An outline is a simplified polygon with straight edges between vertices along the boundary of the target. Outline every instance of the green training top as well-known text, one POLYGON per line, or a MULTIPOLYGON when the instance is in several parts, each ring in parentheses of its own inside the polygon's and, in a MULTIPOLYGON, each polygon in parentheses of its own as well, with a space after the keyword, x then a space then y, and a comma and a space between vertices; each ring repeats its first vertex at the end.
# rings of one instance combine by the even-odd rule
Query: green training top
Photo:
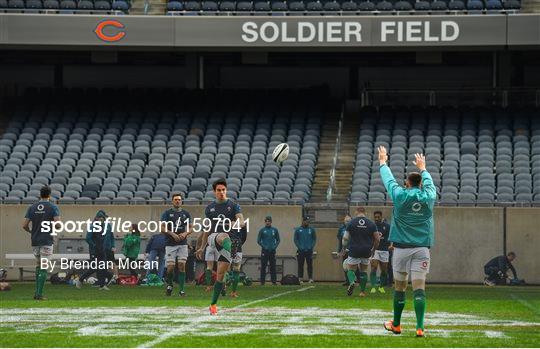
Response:
POLYGON ((421 188, 416 187, 412 188, 402 188, 396 181, 390 169, 387 165, 381 165, 380 170, 381 178, 394 204, 389 240, 395 243, 411 246, 426 247, 431 247, 434 243, 434 234, 433 209, 436 198, 436 190, 431 175, 425 170, 421 172, 422 180, 422 184, 421 188))

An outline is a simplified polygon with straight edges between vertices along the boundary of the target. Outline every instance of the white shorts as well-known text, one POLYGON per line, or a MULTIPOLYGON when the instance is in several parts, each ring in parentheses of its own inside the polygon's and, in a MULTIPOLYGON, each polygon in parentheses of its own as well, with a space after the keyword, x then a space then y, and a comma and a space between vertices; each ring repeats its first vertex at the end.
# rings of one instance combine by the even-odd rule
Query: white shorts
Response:
POLYGON ((430 252, 427 247, 405 248, 398 248, 396 247, 393 252, 392 263, 392 267, 394 272, 410 274, 414 273, 418 275, 424 274, 424 276, 429 273, 430 261, 430 252))
POLYGON ((233 258, 232 263, 235 264, 241 264, 242 260, 242 252, 237 252, 233 258))
POLYGON ((186 245, 177 245, 175 246, 166 246, 165 250, 166 254, 166 261, 169 262, 174 262, 177 257, 179 262, 180 261, 186 261, 188 257, 188 246, 186 245))
POLYGON ((344 269, 346 269, 345 265, 356 265, 360 264, 367 265, 369 264, 369 258, 357 258, 349 256, 344 262, 344 269))
POLYGON ((42 246, 32 246, 32 250, 33 254, 35 257, 37 262, 40 262, 40 259, 43 258, 49 259, 49 257, 53 255, 53 245, 44 245, 42 246))
POLYGON ((375 260, 377 260, 381 262, 386 263, 389 261, 389 253, 388 251, 384 251, 376 250, 372 259, 375 260))
POLYGON ((216 243, 216 239, 219 233, 213 233, 208 236, 207 249, 208 249, 216 251, 218 256, 216 260, 219 261, 226 261, 229 263, 233 263, 233 260, 231 255, 230 252, 222 248, 218 248, 218 247, 216 243))
POLYGON ((205 257, 205 261, 217 261, 219 257, 219 255, 218 251, 214 248, 213 248, 208 245, 206 248, 205 257))

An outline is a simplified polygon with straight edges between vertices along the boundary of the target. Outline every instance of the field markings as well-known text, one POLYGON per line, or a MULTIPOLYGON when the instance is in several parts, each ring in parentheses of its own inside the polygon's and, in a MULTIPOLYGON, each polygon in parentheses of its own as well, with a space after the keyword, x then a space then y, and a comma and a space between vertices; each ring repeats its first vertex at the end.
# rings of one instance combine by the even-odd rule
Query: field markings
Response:
POLYGON ((295 292, 303 292, 310 289, 315 288, 315 286, 308 286, 310 287, 305 287, 300 289, 287 291, 285 292, 279 293, 268 297, 253 301, 241 304, 232 308, 225 309, 224 311, 231 311, 237 309, 243 308, 250 305, 259 303, 263 302, 295 292))
POLYGON ((540 309, 531 303, 524 299, 512 293, 511 295, 510 293, 511 298, 518 302, 527 308, 533 311, 535 314, 540 315, 540 309))
MULTIPOLYGON (((227 338, 233 336, 266 333, 279 336, 347 336, 351 335, 378 336, 393 336, 382 328, 382 321, 391 317, 391 310, 359 308, 355 302, 351 302, 351 308, 344 309, 309 307, 294 308, 271 306, 262 302, 297 292, 306 292, 315 287, 310 285, 246 302, 230 308, 221 309, 220 316, 210 316, 207 309, 199 306, 154 307, 148 306, 134 307, 58 308, 2 308, 2 320, 0 324, 0 337, 5 333, 15 333, 22 338, 26 335, 38 336, 42 333, 105 338, 144 336, 139 347, 159 346, 165 341, 184 341, 194 337, 206 337, 221 336, 227 338)), ((465 338, 489 338, 495 340, 505 340, 509 338, 507 330, 517 327, 528 327, 533 331, 540 330, 540 322, 522 321, 492 318, 485 315, 441 312, 428 312, 426 316, 427 334, 432 337, 456 339, 465 338)), ((404 311, 402 322, 407 329, 413 331, 415 323, 415 311, 404 311)))
MULTIPOLYGON (((149 348, 166 340, 172 337, 180 335, 185 332, 185 327, 189 326, 191 331, 199 327, 204 328, 208 327, 206 325, 202 326, 200 325, 205 323, 204 322, 211 320, 216 317, 209 315, 201 315, 201 317, 193 319, 193 320, 182 326, 173 328, 168 332, 164 333, 160 335, 156 338, 148 342, 142 344, 137 347, 142 348, 149 348)), ((253 301, 241 304, 232 308, 226 308, 221 312, 229 312, 246 307, 247 306, 263 302, 279 297, 295 292, 304 291, 308 289, 314 288, 314 286, 310 286, 305 288, 296 290, 292 290, 280 293, 267 297, 253 301)))

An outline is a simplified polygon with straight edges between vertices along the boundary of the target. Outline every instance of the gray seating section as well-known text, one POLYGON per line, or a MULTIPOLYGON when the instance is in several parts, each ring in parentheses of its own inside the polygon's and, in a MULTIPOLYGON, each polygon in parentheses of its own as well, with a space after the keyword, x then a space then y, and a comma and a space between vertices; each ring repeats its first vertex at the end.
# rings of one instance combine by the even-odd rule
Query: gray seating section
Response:
POLYGON ((0 199, 11 202, 37 199, 41 185, 48 184, 53 190, 53 197, 65 203, 87 204, 91 202, 118 204, 131 201, 168 201, 172 192, 181 192, 190 203, 213 200, 211 183, 221 177, 229 181, 229 193, 232 198, 246 199, 252 202, 303 203, 309 199, 319 148, 320 125, 324 115, 318 105, 294 97, 272 99, 256 97, 252 102, 214 110, 185 92, 187 102, 169 110, 161 106, 138 107, 124 110, 125 104, 103 106, 47 104, 22 105, 10 115, 10 121, 0 139, 0 199), (289 157, 280 167, 270 158, 274 147, 281 142, 287 142, 291 148, 289 157))
POLYGON ((399 184, 403 185, 407 173, 416 169, 411 162, 416 152, 426 153, 427 168, 432 176, 438 192, 438 204, 445 205, 474 206, 513 205, 517 206, 540 205, 540 111, 536 109, 518 109, 474 108, 457 110, 453 108, 384 108, 378 109, 365 108, 360 112, 361 122, 357 147, 357 153, 350 198, 350 202, 379 204, 391 202, 381 182, 376 148, 380 145, 386 146, 389 151, 389 165, 399 184))

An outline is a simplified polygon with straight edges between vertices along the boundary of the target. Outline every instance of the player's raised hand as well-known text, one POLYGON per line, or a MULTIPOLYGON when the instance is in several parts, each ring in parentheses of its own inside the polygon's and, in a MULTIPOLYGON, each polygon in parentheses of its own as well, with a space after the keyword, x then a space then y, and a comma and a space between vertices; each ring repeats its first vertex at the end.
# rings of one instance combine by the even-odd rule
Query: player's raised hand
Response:
POLYGON ((378 154, 380 165, 385 165, 388 160, 387 149, 383 146, 379 146, 378 149, 378 154))
POLYGON ((425 157, 423 154, 416 153, 415 155, 415 159, 413 162, 415 166, 416 166, 422 171, 426 170, 426 166, 425 157))

